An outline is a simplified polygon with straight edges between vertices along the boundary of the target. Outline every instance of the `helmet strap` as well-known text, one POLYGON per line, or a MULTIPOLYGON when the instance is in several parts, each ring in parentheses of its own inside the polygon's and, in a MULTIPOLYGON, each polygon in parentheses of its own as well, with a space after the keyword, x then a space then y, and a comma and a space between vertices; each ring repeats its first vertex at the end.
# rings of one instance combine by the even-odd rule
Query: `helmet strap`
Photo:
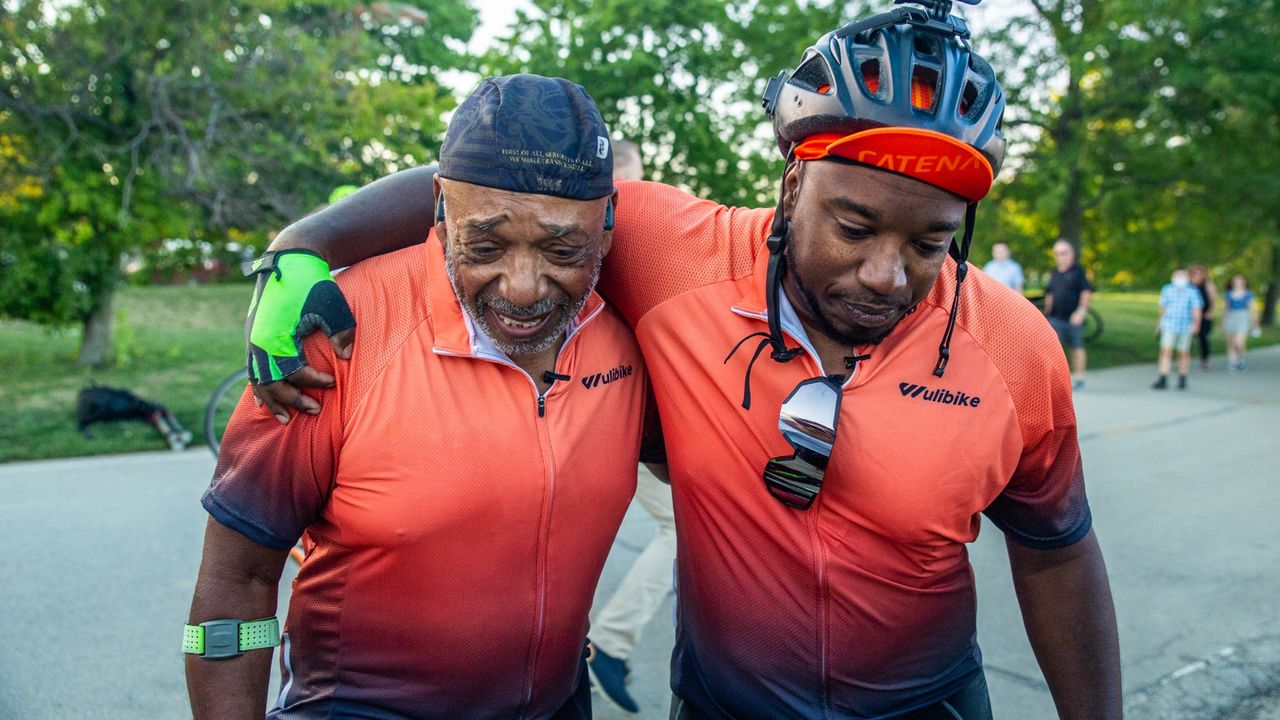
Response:
POLYGON ((770 254, 766 282, 766 312, 769 333, 758 332, 750 334, 738 342, 725 359, 726 364, 744 343, 752 337, 762 337, 748 365, 744 380, 743 408, 750 410, 750 380, 752 368, 766 346, 771 348, 770 358, 778 362, 788 362, 804 352, 802 347, 788 348, 781 327, 779 304, 779 294, 781 290, 781 280, 786 270, 785 248, 789 237, 789 223, 785 218, 784 203, 787 172, 794 161, 794 143, 788 151, 770 234, 765 243, 770 254))
POLYGON ((955 291, 944 336, 939 348, 939 358, 932 374, 942 378, 949 360, 951 342, 957 318, 961 287, 968 270, 967 258, 970 250, 975 222, 977 202, 967 205, 964 230, 960 243, 953 242, 949 253, 957 262, 955 291))

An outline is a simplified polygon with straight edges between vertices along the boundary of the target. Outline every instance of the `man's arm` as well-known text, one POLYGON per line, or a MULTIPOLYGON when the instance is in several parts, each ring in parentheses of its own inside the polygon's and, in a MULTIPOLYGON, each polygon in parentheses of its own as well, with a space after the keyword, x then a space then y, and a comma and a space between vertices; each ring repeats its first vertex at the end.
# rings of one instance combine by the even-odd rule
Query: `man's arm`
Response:
POLYGON ((1051 691, 1059 716, 1063 720, 1117 720, 1122 717, 1122 697, 1118 637, 1114 608, 1104 561, 1094 533, 1091 529, 1080 541, 1064 548, 1048 550, 1033 549, 1007 539, 1007 544, 1014 584, 1029 639, 1051 691))
POLYGON ((1082 325, 1086 317, 1088 308, 1092 298, 1093 290, 1085 290, 1080 293, 1078 307, 1072 314, 1070 321, 1073 325, 1082 325))
POLYGON ((268 250, 307 249, 317 253, 333 267, 345 267, 364 259, 394 251, 423 241, 434 224, 434 203, 433 178, 436 173, 436 165, 430 165, 401 171, 369 184, 337 203, 295 222, 280 232, 270 245, 268 250))
MULTIPOLYGON (((279 580, 288 551, 269 548, 255 543, 211 518, 207 524, 202 560, 188 622, 193 625, 216 619, 258 620, 275 616, 279 580)), ((235 720, 239 718, 261 720, 266 704, 272 653, 270 649, 251 650, 238 657, 221 660, 208 660, 195 655, 187 655, 185 662, 189 696, 195 720, 235 720)))

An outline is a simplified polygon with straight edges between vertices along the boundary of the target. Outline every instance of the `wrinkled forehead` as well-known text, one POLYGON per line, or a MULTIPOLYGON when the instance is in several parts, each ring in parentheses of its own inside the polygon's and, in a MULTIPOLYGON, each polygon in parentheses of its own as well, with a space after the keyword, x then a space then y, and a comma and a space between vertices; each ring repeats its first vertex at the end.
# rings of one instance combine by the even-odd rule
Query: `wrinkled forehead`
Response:
POLYGON ((440 178, 448 220, 452 223, 479 230, 493 229, 506 225, 526 227, 542 226, 552 234, 567 233, 600 226, 605 199, 580 200, 534 193, 522 193, 444 178, 440 178))

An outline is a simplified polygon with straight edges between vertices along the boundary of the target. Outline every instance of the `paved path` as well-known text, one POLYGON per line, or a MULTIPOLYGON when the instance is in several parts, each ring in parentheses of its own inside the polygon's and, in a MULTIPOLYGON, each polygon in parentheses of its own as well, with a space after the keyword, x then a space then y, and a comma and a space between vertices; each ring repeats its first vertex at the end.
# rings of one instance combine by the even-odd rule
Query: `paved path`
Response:
MULTIPOLYGON (((1280 686, 1280 348, 1251 353, 1251 371, 1241 376, 1195 372, 1189 392, 1148 390, 1154 370, 1146 365, 1094 373, 1077 398, 1088 482, 1097 530, 1107 556, 1119 611, 1128 711, 1130 720, 1278 720, 1276 703, 1265 698, 1280 686)), ((0 466, 0 720, 147 720, 188 717, 176 628, 185 617, 199 555, 204 514, 197 502, 213 466, 205 450, 0 466)), ((971 551, 980 589, 980 631, 998 719, 1047 720, 1055 715, 1021 627, 1000 535, 989 525, 971 551)), ((642 705, 642 718, 665 718, 667 661, 672 636, 669 603, 652 622, 635 656, 633 691, 642 705)), ((606 568, 599 594, 610 592, 654 529, 642 511, 632 506, 606 568)), ((597 702, 597 717, 607 720, 630 717, 597 702)))

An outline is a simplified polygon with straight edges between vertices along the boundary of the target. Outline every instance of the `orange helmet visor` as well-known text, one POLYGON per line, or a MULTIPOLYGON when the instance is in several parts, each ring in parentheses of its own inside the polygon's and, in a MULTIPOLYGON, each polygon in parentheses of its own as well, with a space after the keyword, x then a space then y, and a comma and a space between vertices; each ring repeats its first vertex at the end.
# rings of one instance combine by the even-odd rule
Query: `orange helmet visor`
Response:
POLYGON ((988 160, 975 148, 959 140, 935 131, 900 127, 881 127, 846 135, 835 133, 821 133, 809 137, 795 147, 794 155, 797 160, 814 160, 837 157, 913 178, 955 194, 971 202, 977 202, 987 195, 993 183, 994 173, 988 160))

